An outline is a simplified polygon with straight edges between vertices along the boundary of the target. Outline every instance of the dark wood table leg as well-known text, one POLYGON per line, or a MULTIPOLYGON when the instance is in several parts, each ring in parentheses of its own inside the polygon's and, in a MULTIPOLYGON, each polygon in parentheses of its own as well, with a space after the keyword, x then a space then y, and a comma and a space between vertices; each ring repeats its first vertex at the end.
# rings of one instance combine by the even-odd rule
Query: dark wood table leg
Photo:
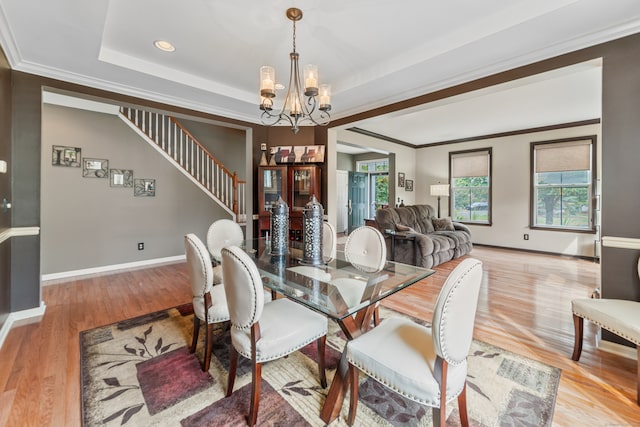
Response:
MULTIPOLYGON (((320 415, 321 419, 327 424, 331 423, 339 416, 346 391, 349 386, 348 363, 345 350, 343 352, 320 415)), ((370 328, 372 314, 374 310, 374 306, 370 306, 365 310, 361 310, 355 316, 349 316, 337 322, 349 341, 360 335, 370 328)))
POLYGON ((335 375, 333 379, 326 399, 321 411, 320 417, 327 425, 333 421, 338 417, 341 410, 346 390, 349 384, 348 379, 348 363, 346 357, 346 352, 343 352, 335 375))

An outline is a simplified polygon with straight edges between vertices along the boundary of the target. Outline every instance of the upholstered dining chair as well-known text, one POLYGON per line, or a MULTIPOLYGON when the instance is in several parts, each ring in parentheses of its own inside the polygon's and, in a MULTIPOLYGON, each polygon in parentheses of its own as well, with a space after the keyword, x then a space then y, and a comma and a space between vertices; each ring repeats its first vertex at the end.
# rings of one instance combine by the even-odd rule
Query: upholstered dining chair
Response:
POLYGON ((260 398, 261 368, 263 363, 283 357, 296 351, 316 340, 318 355, 318 367, 322 388, 326 387, 325 365, 324 356, 328 323, 327 318, 306 308, 299 304, 283 298, 265 304, 262 281, 257 267, 249 255, 237 246, 229 246, 222 249, 223 279, 231 320, 231 334, 230 365, 226 397, 232 394, 235 380, 239 354, 252 361, 252 389, 250 411, 247 421, 250 426, 254 426, 257 419, 260 398))
POLYGON ((207 234, 207 247, 215 263, 214 272, 214 283, 218 284, 222 283, 221 250, 224 246, 233 245, 239 246, 244 239, 244 234, 242 229, 238 223, 229 219, 220 219, 213 222, 209 228, 207 234))
POLYGON ((323 254, 323 258, 324 262, 328 263, 335 259, 337 250, 337 238, 336 231, 333 225, 328 222, 324 221, 323 224, 323 233, 322 238, 323 254))
POLYGON ((352 425, 355 419, 358 399, 359 375, 360 370, 383 385, 409 399, 433 408, 433 426, 446 426, 446 404, 457 396, 461 423, 468 427, 466 399, 467 356, 471 345, 479 291, 482 278, 482 263, 475 259, 469 258, 462 261, 449 275, 438 296, 433 315, 432 327, 425 327, 405 318, 394 317, 387 319, 379 326, 347 343, 346 356, 349 363, 348 375, 351 382, 351 399, 347 424, 352 425))
POLYGON ((352 231, 347 238, 344 249, 346 260, 350 262, 357 268, 366 272, 374 272, 382 270, 386 262, 386 247, 384 237, 380 231, 373 227, 367 226, 361 226, 352 231))
POLYGON ((230 320, 224 287, 220 285, 213 286, 213 270, 208 250, 204 244, 196 235, 191 233, 185 236, 185 245, 187 268, 190 279, 193 297, 192 301, 194 314, 193 323, 193 334, 190 352, 194 353, 196 351, 201 321, 206 325, 205 344, 205 358, 201 367, 205 372, 209 370, 213 341, 213 324, 230 320))
MULTIPOLYGON (((348 236, 345 245, 344 251, 346 260, 350 262, 357 268, 365 272, 371 273, 382 270, 386 263, 387 254, 384 237, 378 229, 368 226, 361 226, 352 231, 348 236)), ((380 322, 379 311, 379 304, 376 304, 373 315, 374 325, 378 326, 380 322)))

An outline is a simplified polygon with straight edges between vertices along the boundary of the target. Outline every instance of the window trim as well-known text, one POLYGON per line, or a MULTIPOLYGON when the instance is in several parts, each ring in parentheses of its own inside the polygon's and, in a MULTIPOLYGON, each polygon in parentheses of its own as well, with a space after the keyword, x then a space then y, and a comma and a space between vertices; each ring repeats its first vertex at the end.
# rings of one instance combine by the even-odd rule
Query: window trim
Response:
POLYGON ((492 195, 493 179, 493 164, 492 147, 481 148, 449 152, 449 182, 451 187, 449 201, 449 213, 453 220, 453 193, 452 164, 453 157, 457 155, 466 154, 477 152, 486 152, 489 161, 488 170, 489 175, 488 198, 488 211, 487 213, 488 217, 486 222, 468 221, 455 220, 460 223, 477 226, 492 226, 492 203, 493 199, 492 195))
MULTIPOLYGON (((595 215, 596 205, 597 161, 597 135, 583 136, 541 141, 535 141, 530 143, 530 186, 529 229, 562 232, 594 234, 596 233, 595 215), (589 220, 591 226, 588 228, 578 228, 562 226, 553 226, 555 227, 535 225, 535 212, 537 208, 536 200, 534 199, 536 186, 535 181, 536 166, 535 163, 535 151, 537 146, 549 144, 568 143, 580 141, 591 140, 591 174, 590 193, 589 220)), ((560 187, 570 187, 570 185, 560 187)))

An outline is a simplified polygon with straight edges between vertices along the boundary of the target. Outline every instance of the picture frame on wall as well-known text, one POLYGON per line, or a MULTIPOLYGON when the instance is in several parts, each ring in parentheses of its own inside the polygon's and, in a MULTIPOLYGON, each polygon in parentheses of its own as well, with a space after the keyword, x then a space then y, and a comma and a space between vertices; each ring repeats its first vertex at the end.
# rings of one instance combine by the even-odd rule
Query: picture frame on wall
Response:
POLYGON ((75 147, 52 145, 52 166, 76 167, 80 168, 81 156, 81 148, 75 147))
POLYGON ((115 187, 130 188, 134 186, 133 179, 133 170, 111 169, 110 172, 110 186, 115 187))
POLYGON ((405 173, 401 172, 398 172, 398 181, 397 183, 398 187, 404 187, 405 185, 405 173))
POLYGON ((107 159, 85 158, 82 160, 83 168, 82 176, 88 178, 102 178, 106 179, 109 175, 108 171, 109 163, 107 159))
POLYGON ((413 180, 408 180, 408 178, 405 182, 405 190, 408 191, 413 191, 413 180))
POLYGON ((155 179, 134 179, 135 184, 134 185, 134 197, 155 197, 156 181, 155 179))

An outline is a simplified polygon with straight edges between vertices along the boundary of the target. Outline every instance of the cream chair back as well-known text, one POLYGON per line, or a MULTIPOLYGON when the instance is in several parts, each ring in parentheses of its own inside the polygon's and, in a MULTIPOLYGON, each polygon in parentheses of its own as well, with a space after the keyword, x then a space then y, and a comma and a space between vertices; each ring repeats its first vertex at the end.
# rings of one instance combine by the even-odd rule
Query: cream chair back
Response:
POLYGON ((240 246, 245 237, 242 229, 239 224, 229 219, 220 219, 213 222, 209 228, 207 234, 207 247, 211 255, 216 262, 221 262, 221 249, 230 245, 240 246))
POLYGON ((238 329, 248 329, 260 319, 264 306, 264 294, 262 282, 257 266, 246 252, 237 246, 228 246, 221 249, 224 290, 225 289, 231 323, 238 329))
POLYGON ((442 288, 437 299, 433 316, 433 338, 436 354, 445 360, 451 365, 458 365, 465 362, 471 345, 480 286, 482 279, 482 263, 476 259, 469 258, 462 261, 450 274, 442 288))
POLYGON ((193 306, 195 315, 201 319, 205 319, 205 306, 204 295, 210 291, 213 284, 213 271, 208 250, 202 241, 195 235, 195 234, 191 233, 185 236, 185 249, 186 253, 187 269, 190 279, 193 298, 193 306))
POLYGON ((375 228, 368 226, 362 226, 355 229, 348 237, 346 241, 344 250, 346 259, 359 269, 366 272, 374 272, 379 271, 385 267, 387 254, 384 237, 380 231, 375 228))
POLYGON ((323 235, 322 239, 323 251, 323 260, 327 263, 332 261, 336 257, 337 245, 337 238, 335 229, 331 223, 325 221, 323 224, 323 235))

